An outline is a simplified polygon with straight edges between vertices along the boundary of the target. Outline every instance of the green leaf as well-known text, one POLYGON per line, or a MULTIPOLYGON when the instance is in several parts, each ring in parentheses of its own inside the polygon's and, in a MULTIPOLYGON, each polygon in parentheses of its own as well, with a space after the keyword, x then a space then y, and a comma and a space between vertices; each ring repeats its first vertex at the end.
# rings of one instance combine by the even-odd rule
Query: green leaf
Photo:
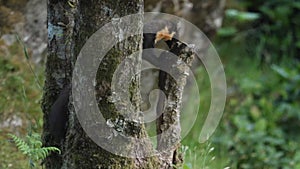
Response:
POLYGON ((222 27, 224 28, 220 28, 217 33, 219 36, 231 36, 235 34, 236 32, 237 34, 237 29, 234 27, 222 27))
POLYGON ((225 11, 225 15, 228 17, 232 17, 232 18, 236 17, 239 13, 239 11, 235 9, 228 9, 225 11))
POLYGON ((259 19, 260 17, 260 15, 258 13, 248 12, 239 11, 235 9, 229 9, 225 11, 225 15, 230 18, 235 19, 236 19, 241 22, 253 21, 259 19))
POLYGON ((41 138, 40 134, 36 133, 32 133, 32 134, 26 136, 27 143, 20 138, 12 134, 8 134, 14 141, 19 150, 24 154, 31 160, 32 164, 34 164, 35 160, 37 163, 37 161, 45 159, 49 154, 51 152, 59 152, 57 153, 61 154, 61 152, 58 148, 54 147, 41 147, 42 145, 41 138))
POLYGON ((271 68, 278 74, 284 78, 289 79, 290 77, 290 73, 288 71, 283 68, 276 65, 272 65, 271 68))
POLYGON ((256 13, 247 12, 243 12, 238 15, 238 19, 243 22, 249 21, 253 21, 259 19, 260 17, 260 15, 256 13))
POLYGON ((16 35, 17 41, 22 45, 23 51, 27 60, 29 60, 29 55, 27 49, 24 44, 23 42, 18 35, 16 35))
POLYGON ((265 132, 267 127, 267 121, 264 119, 262 118, 258 120, 255 125, 255 129, 258 131, 260 131, 265 132))

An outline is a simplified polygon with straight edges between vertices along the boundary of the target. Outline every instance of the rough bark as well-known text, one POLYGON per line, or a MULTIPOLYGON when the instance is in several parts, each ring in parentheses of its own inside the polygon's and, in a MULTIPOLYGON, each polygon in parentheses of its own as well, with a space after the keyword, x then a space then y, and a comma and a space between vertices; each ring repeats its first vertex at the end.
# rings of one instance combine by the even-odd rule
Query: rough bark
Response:
MULTIPOLYGON (((55 145, 62 150, 62 154, 53 154, 44 161, 45 166, 50 169, 67 168, 156 168, 157 162, 154 157, 145 159, 136 159, 121 157, 110 153, 101 148, 92 141, 85 133, 79 123, 71 103, 69 103, 68 121, 68 125, 65 138, 58 143, 49 132, 49 114, 51 107, 64 87, 70 85, 72 76, 73 66, 76 61, 76 57, 84 44, 89 37, 106 23, 110 22, 112 18, 118 18, 129 14, 141 12, 143 9, 142 0, 128 0, 117 1, 113 0, 97 1, 88 1, 84 0, 74 1, 70 0, 66 1, 48 0, 48 52, 46 68, 46 78, 42 108, 44 112, 44 130, 43 135, 45 146, 55 145)), ((104 93, 107 97, 101 102, 99 102, 99 107, 103 107, 110 112, 109 116, 119 116, 118 112, 112 109, 107 101, 110 91, 109 84, 117 65, 130 54, 141 49, 141 43, 141 36, 137 36, 120 43, 112 49, 102 63, 101 68, 98 72, 97 81, 101 81, 97 87, 99 93, 104 93)), ((137 110, 140 102, 138 95, 139 78, 138 76, 132 81, 131 91, 133 93, 132 100, 137 110)), ((134 137, 145 136, 145 132, 141 129, 134 137)), ((139 58, 135 58, 134 62, 138 62, 139 58)), ((129 66, 123 69, 131 69, 129 66)), ((114 29, 118 30, 117 24, 114 29)), ((134 70, 123 70, 126 71, 136 71, 134 70)))
MULTIPOLYGON (((216 33, 217 29, 221 26, 223 18, 223 12, 225 4, 225 0, 145 0, 145 11, 162 12, 175 15, 186 19, 198 27, 204 34, 199 34, 199 32, 195 32, 191 27, 183 25, 176 34, 179 39, 187 39, 191 42, 197 45, 197 53, 200 54, 193 63, 193 71, 204 61, 207 51, 210 44, 209 39, 212 39, 216 33), (199 43, 200 39, 202 43, 199 43)), ((160 70, 159 75, 159 88, 163 91, 166 96, 166 98, 161 94, 158 102, 157 113, 163 112, 161 116, 157 120, 157 133, 163 133, 158 138, 158 146, 164 148, 171 144, 178 145, 178 147, 174 147, 168 151, 163 156, 167 162, 168 161, 173 160, 173 164, 180 163, 180 152, 178 152, 179 143, 177 139, 180 138, 180 128, 172 127, 175 124, 180 120, 175 118, 180 115, 175 107, 180 105, 184 102, 188 102, 188 100, 182 100, 178 91, 182 91, 174 83, 175 80, 164 72, 160 70), (171 127, 172 134, 165 131, 171 127), (173 154, 173 156, 169 155, 173 154)), ((171 52, 180 57, 187 59, 189 55, 187 51, 188 47, 180 51, 171 49, 171 52)), ((179 81, 181 81, 183 86, 185 86, 186 80, 183 76, 179 81)), ((187 62, 190 66, 191 61, 187 62)))
MULTIPOLYGON (((44 162, 46 169, 75 168, 166 168, 171 168, 181 162, 178 156, 178 149, 180 138, 179 111, 181 101, 182 89, 185 84, 185 68, 180 68, 180 64, 176 71, 179 72, 180 84, 175 85, 169 77, 166 78, 167 82, 165 86, 167 98, 165 105, 166 109, 163 123, 166 128, 172 128, 171 125, 176 124, 172 132, 177 132, 179 133, 175 136, 168 133, 162 137, 161 144, 168 146, 171 144, 177 145, 166 152, 156 156, 141 158, 129 158, 118 156, 103 149, 99 146, 85 133, 78 120, 74 108, 71 92, 67 115, 68 117, 65 139, 58 141, 50 134, 49 119, 49 113, 53 104, 63 89, 67 86, 71 85, 73 69, 79 53, 81 49, 87 40, 94 32, 113 19, 127 15, 141 12, 143 9, 142 0, 105 0, 101 1, 85 0, 48 0, 48 52, 46 68, 46 79, 42 104, 44 115, 43 140, 45 146, 56 146, 62 150, 62 154, 51 154, 44 162)), ((110 50, 102 61, 97 72, 96 98, 99 98, 98 106, 105 118, 114 121, 124 120, 128 125, 123 126, 122 134, 137 138, 143 138, 147 137, 144 125, 135 123, 128 121, 122 117, 122 113, 117 110, 112 104, 111 98, 113 94, 110 86, 113 75, 118 65, 131 54, 142 49, 142 33, 138 36, 134 36, 124 40, 116 45, 110 50)), ((136 74, 132 80, 129 88, 130 98, 136 114, 131 115, 137 117, 140 110, 140 96, 139 87, 140 77, 137 72, 141 61, 141 55, 138 57, 131 58, 130 66, 123 67, 120 84, 126 79, 126 72, 136 74)), ((184 61, 188 60, 193 55, 185 48, 177 52, 184 61)), ((142 145, 144 151, 151 151, 153 148, 150 142, 146 142, 142 145)), ((112 29, 119 33, 123 32, 117 23, 112 29)), ((91 89, 85 86, 81 86, 77 90, 84 90, 88 92, 91 89)), ((132 145, 128 143, 128 151, 132 151, 132 145)), ((137 30, 142 30, 142 23, 137 30)), ((106 130, 107 126, 103 126, 102 130, 106 130)))
POLYGON ((184 88, 186 84, 189 73, 190 67, 194 58, 194 48, 184 43, 174 39, 172 44, 170 46, 170 52, 176 56, 175 58, 171 55, 166 53, 162 54, 164 59, 161 63, 169 63, 166 65, 160 65, 165 67, 165 71, 160 70, 159 75, 159 88, 163 91, 164 95, 161 93, 158 104, 157 110, 159 115, 161 110, 162 112, 156 122, 157 126, 157 132, 158 136, 157 143, 157 149, 162 152, 161 155, 164 164, 161 168, 170 168, 173 166, 179 167, 183 163, 183 158, 181 152, 179 151, 181 138, 180 113, 181 108, 183 99, 182 99, 184 88))
MULTIPOLYGON (((50 1, 48 0, 48 4, 47 8, 48 12, 47 16, 48 22, 48 53, 45 74, 45 79, 44 93, 42 103, 42 107, 44 114, 43 139, 45 146, 56 146, 63 151, 63 143, 57 143, 54 139, 49 133, 50 132, 49 121, 49 114, 51 107, 59 95, 65 85, 70 84, 72 71, 71 60, 73 54, 71 51, 71 43, 66 43, 70 37, 68 36, 72 34, 72 28, 67 26, 71 19, 64 10, 64 8, 67 8, 66 2, 62 2, 50 1)), ((63 161, 62 156, 58 154, 53 154, 43 162, 47 168, 61 168, 63 161)))

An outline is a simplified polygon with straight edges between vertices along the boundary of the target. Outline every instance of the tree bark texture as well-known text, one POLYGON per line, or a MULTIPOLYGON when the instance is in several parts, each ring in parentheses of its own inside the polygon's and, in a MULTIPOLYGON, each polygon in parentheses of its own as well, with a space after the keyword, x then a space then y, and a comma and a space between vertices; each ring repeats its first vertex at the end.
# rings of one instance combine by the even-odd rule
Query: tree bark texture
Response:
MULTIPOLYGON (((104 0, 100 1, 88 0, 48 0, 48 53, 46 67, 46 77, 42 107, 44 114, 43 141, 44 146, 56 146, 62 150, 62 154, 52 153, 43 163, 46 169, 77 168, 129 168, 173 168, 181 163, 178 150, 180 143, 180 134, 170 135, 174 132, 180 133, 179 113, 183 88, 185 84, 187 67, 178 66, 175 71, 179 74, 180 84, 173 83, 171 78, 166 75, 166 81, 162 87, 165 91, 167 97, 164 106, 164 115, 162 119, 161 125, 165 125, 165 129, 170 128, 171 124, 175 124, 176 128, 170 130, 173 132, 162 135, 160 143, 162 145, 174 144, 176 146, 165 152, 152 157, 138 158, 129 158, 116 155, 105 150, 99 146, 85 133, 78 120, 75 112, 71 92, 69 98, 66 126, 65 131, 61 131, 64 135, 64 139, 58 140, 50 133, 49 114, 52 106, 59 96, 66 88, 70 88, 72 80, 72 75, 77 56, 85 43, 92 34, 107 23, 116 18, 135 13, 142 13, 143 9, 143 0, 104 0)), ((110 86, 113 75, 119 64, 131 54, 142 49, 142 31, 143 27, 142 22, 137 30, 141 30, 140 36, 133 36, 117 44, 110 50, 102 61, 97 72, 97 84, 95 88, 99 101, 98 106, 106 119, 120 120, 122 116, 111 103, 110 99, 113 94, 110 86)), ((130 89, 128 89, 131 94, 130 100, 136 113, 139 113, 141 100, 139 89, 140 77, 138 71, 138 67, 141 62, 141 53, 139 57, 130 58, 133 65, 129 66, 125 66, 123 72, 131 72, 136 75, 131 81, 130 89)), ((143 124, 129 126, 132 128, 124 126, 123 134, 138 138, 148 137, 143 124)), ((179 50, 174 53, 179 55, 181 59, 189 65, 193 54, 185 44, 183 48, 173 48, 179 50)), ((145 151, 153 149, 152 144, 147 142, 143 145, 145 151)), ((121 31, 117 23, 112 29, 121 34, 122 30, 121 31)), ((90 90, 82 85, 82 90, 90 90)), ((132 151, 130 145, 128 145, 128 151, 132 151)), ((122 73, 122 77, 125 79, 126 75, 122 73)))
MULTIPOLYGON (((54 0, 48 0, 48 52, 46 68, 46 79, 42 106, 44 113, 44 130, 43 137, 45 146, 55 145, 62 150, 62 154, 53 154, 44 161, 45 166, 50 169, 67 168, 148 168, 155 167, 156 163, 154 158, 139 160, 117 156, 104 150, 94 143, 85 133, 81 127, 75 114, 73 106, 69 102, 68 121, 66 136, 62 141, 57 142, 49 132, 49 113, 54 102, 57 98, 62 90, 71 83, 73 67, 76 61, 77 56, 85 42, 91 35, 105 24, 111 21, 112 18, 116 18, 135 13, 141 12, 143 8, 142 0, 124 0, 120 1, 112 0, 97 1, 87 0, 66 0, 62 1, 54 0)), ((101 68, 98 72, 101 82, 98 87, 100 94, 109 95, 110 90, 108 87, 112 75, 117 65, 129 54, 141 49, 141 43, 141 36, 137 36, 118 44, 109 52, 104 60, 101 68)), ((132 87, 133 93, 138 93, 139 77, 135 77, 132 87)), ((107 102, 100 102, 99 107, 106 107, 108 111, 115 115, 118 113, 108 109, 111 107, 107 102)), ((136 108, 138 110, 139 97, 136 95, 134 100, 136 108)), ((139 62, 137 57, 135 62, 139 62)), ((117 25, 114 29, 118 30, 117 25)), ((142 130, 139 134, 143 134, 142 130)))
POLYGON ((195 55, 194 47, 186 44, 177 40, 173 40, 173 42, 170 46, 170 53, 171 53, 178 57, 174 58, 167 54, 162 54, 164 57, 162 63, 169 63, 168 66, 164 66, 166 71, 159 70, 159 82, 158 86, 164 92, 160 95, 156 113, 161 114, 158 118, 156 123, 157 127, 157 132, 158 136, 157 141, 157 149, 161 151, 161 156, 163 161, 166 161, 165 164, 173 164, 168 166, 163 166, 163 168, 171 168, 174 166, 179 166, 183 163, 183 158, 180 149, 181 134, 180 117, 180 112, 183 100, 183 92, 187 81, 187 77, 189 74, 190 68, 194 59, 195 55))

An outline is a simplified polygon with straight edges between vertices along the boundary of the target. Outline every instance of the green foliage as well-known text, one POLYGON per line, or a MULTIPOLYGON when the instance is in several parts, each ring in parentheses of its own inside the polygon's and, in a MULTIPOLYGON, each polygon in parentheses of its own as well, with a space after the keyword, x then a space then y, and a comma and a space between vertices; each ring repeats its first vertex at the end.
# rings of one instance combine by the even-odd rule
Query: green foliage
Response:
POLYGON ((225 12, 225 16, 226 18, 225 23, 231 23, 229 24, 224 24, 227 25, 221 28, 217 31, 218 36, 223 37, 231 37, 235 35, 236 35, 242 27, 241 25, 248 24, 257 20, 260 18, 260 14, 259 13, 244 11, 239 11, 235 9, 227 9, 225 12))
MULTIPOLYGON (((36 79, 30 70, 28 61, 24 55, 23 46, 16 42, 10 46, 6 46, 0 38, 0 41, 0 87, 0 118, 2 122, 1 124, 0 137, 0 145, 1 149, 0 154, 0 168, 8 168, 19 169, 28 168, 27 164, 28 162, 22 153, 15 148, 15 145, 7 141, 9 138, 7 134, 16 131, 22 135, 24 135, 29 130, 33 130, 41 133, 41 127, 43 123, 41 110, 39 102, 42 94, 35 81, 36 79), (18 122, 18 124, 13 124, 14 120, 18 122), (23 125, 25 124, 31 124, 29 125, 23 125)), ((32 67, 35 71, 40 81, 43 81, 43 68, 33 64, 32 67)), ((30 51, 28 51, 29 55, 30 51)))
MULTIPOLYGON (((291 61, 294 63, 287 63, 286 57, 280 64, 265 64, 262 66, 258 66, 259 60, 258 58, 251 59, 249 53, 243 55, 238 51, 233 54, 229 53, 226 59, 230 58, 230 63, 227 63, 227 77, 231 92, 227 105, 220 132, 214 138, 214 143, 222 146, 218 148, 228 150, 227 156, 230 161, 228 165, 233 168, 246 169, 258 168, 269 169, 277 168, 290 169, 300 168, 300 158, 298 150, 300 149, 299 140, 300 142, 300 136, 297 131, 300 127, 300 69, 300 63, 295 59, 291 61), (242 55, 242 59, 238 58, 242 55)), ((234 42, 228 46, 234 46, 241 49, 246 46, 238 45, 234 42)))
POLYGON ((36 163, 45 159, 50 153, 51 152, 56 152, 61 153, 59 149, 55 147, 42 147, 42 143, 40 134, 36 133, 32 133, 32 134, 26 136, 26 141, 23 140, 15 135, 11 134, 8 134, 13 140, 20 151, 24 154, 29 158, 30 167, 32 168, 36 166, 36 163))
POLYGON ((251 12, 247 12, 239 11, 235 9, 227 9, 225 13, 228 18, 230 19, 234 19, 238 21, 239 22, 247 22, 256 20, 260 18, 260 15, 257 13, 251 12))
POLYGON ((258 1, 242 0, 243 5, 239 10, 253 13, 257 13, 259 17, 244 23, 236 17, 241 14, 236 10, 226 10, 225 29, 231 28, 224 37, 224 32, 219 33, 217 45, 220 55, 223 56, 228 84, 228 96, 227 105, 222 123, 218 132, 213 139, 214 146, 216 147, 217 151, 222 150, 228 152, 217 158, 227 157, 227 163, 231 168, 246 169, 258 168, 267 169, 281 168, 284 169, 296 169, 300 168, 300 147, 299 143, 300 139, 299 131, 300 125, 300 68, 299 57, 300 49, 298 46, 300 39, 300 30, 296 28, 300 25, 300 8, 299 2, 286 0, 262 1, 258 1))
POLYGON ((215 160, 214 152, 215 148, 213 147, 212 146, 211 142, 205 142, 207 143, 199 144, 196 146, 183 146, 181 147, 181 151, 183 154, 185 158, 184 163, 182 167, 182 169, 193 169, 198 168, 203 169, 207 169, 211 168, 211 169, 215 168, 212 164, 215 160))
POLYGON ((269 1, 251 0, 241 0, 245 11, 241 11, 234 9, 230 9, 226 10, 226 14, 225 27, 219 30, 218 34, 222 36, 236 36, 236 32, 246 32, 247 44, 252 49, 248 51, 251 52, 252 57, 256 57, 267 63, 276 63, 283 60, 283 58, 294 58, 299 57, 298 55, 300 51, 300 29, 296 29, 300 26, 300 2, 289 0, 275 0, 269 1))
MULTIPOLYGON (((257 53, 257 56, 267 61, 269 60, 273 61, 274 60, 276 61, 281 60, 286 57, 292 58, 296 58, 300 50, 300 46, 298 45, 300 42, 300 30, 296 28, 300 26, 300 22, 299 17, 300 17, 299 2, 288 0, 276 0, 262 3, 260 7, 258 7, 258 12, 264 16, 264 21, 258 22, 256 26, 257 32, 256 34, 252 34, 248 37, 253 37, 253 39, 259 42, 263 46, 257 46, 263 49, 257 53)), ((253 8, 255 4, 254 2, 253 4, 249 4, 249 8, 253 8)))

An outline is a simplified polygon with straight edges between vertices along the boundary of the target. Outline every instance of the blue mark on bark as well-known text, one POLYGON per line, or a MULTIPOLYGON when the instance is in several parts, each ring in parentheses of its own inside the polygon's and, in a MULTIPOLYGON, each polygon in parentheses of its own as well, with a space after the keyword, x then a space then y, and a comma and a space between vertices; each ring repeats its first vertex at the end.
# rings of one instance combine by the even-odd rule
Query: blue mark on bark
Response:
POLYGON ((48 42, 52 40, 54 36, 59 37, 61 37, 63 34, 63 28, 60 26, 56 26, 49 22, 48 23, 48 42))

